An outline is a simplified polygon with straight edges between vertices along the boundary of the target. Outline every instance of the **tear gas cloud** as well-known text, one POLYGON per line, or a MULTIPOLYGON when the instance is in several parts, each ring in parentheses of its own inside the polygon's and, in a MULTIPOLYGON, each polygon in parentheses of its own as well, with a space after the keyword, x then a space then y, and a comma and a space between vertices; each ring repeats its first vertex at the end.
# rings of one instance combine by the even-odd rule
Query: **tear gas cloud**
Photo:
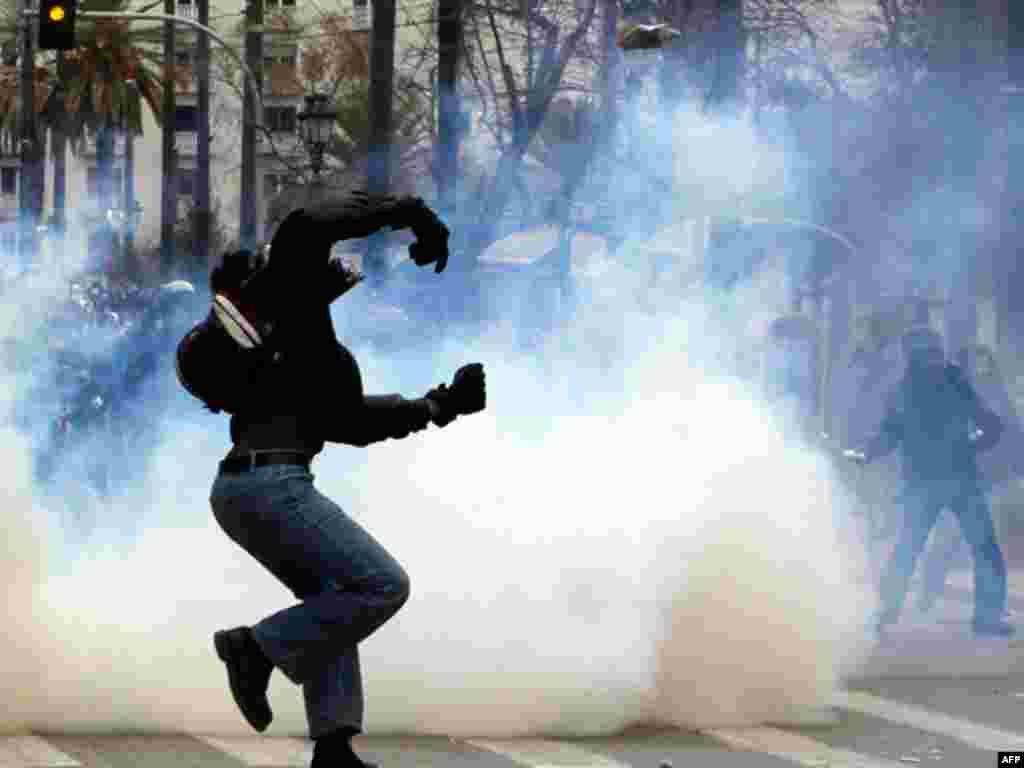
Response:
MULTIPOLYGON (((489 409, 483 414, 368 450, 329 446, 313 466, 319 487, 372 532, 409 571, 413 587, 407 607, 362 646, 370 731, 489 735, 605 733, 642 720, 698 725, 783 721, 822 704, 867 651, 861 627, 874 606, 858 534, 828 459, 803 446, 785 412, 760 403, 755 385, 734 374, 748 331, 788 302, 775 272, 760 273, 727 297, 690 283, 650 294, 648 279, 629 257, 651 234, 635 231, 623 254, 580 273, 582 300, 574 316, 529 353, 509 343, 515 331, 504 326, 386 357, 353 341, 368 391, 421 394, 465 362, 483 361, 488 369, 489 409)), ((3 727, 65 730, 181 730, 210 733, 246 732, 210 643, 214 630, 256 621, 294 598, 223 534, 212 519, 207 496, 217 462, 229 448, 226 420, 193 406, 187 415, 167 416, 166 397, 153 397, 151 416, 159 437, 151 457, 106 503, 35 488, 28 453, 33 437, 7 427, 0 435, 5 470, 3 587, 7 592, 8 618, 3 650, 3 727), (71 506, 95 516, 92 532, 82 539, 68 522, 71 506)), ((712 152, 719 163, 700 172, 710 199, 718 201, 775 181, 754 173, 760 145, 739 122, 716 134, 703 115, 679 113, 669 132, 706 137, 703 151, 679 162, 690 167, 712 152)), ((304 733, 301 695, 276 674, 270 690, 276 718, 269 733, 304 733)), ((11 297, 3 333, 18 336, 21 304, 42 306, 43 288, 11 297)), ((362 307, 358 289, 334 308, 340 329, 362 307)), ((7 371, 0 392, 8 404, 27 386, 23 376, 7 371)), ((782 170, 779 152, 767 148, 760 160, 782 170)), ((611 186, 625 190, 636 180, 627 175, 611 186)), ((689 257, 687 243, 677 240, 680 262, 689 257)))

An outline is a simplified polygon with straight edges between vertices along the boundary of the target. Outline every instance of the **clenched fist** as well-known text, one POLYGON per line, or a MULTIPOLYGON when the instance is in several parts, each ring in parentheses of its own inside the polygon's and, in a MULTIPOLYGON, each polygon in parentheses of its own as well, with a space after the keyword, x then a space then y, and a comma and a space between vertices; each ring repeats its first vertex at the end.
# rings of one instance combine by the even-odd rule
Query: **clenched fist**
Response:
POLYGON ((480 363, 473 363, 461 367, 455 374, 450 387, 444 384, 427 393, 426 398, 434 402, 437 407, 433 419, 435 425, 443 427, 455 420, 457 416, 480 412, 486 408, 486 392, 484 366, 480 363))

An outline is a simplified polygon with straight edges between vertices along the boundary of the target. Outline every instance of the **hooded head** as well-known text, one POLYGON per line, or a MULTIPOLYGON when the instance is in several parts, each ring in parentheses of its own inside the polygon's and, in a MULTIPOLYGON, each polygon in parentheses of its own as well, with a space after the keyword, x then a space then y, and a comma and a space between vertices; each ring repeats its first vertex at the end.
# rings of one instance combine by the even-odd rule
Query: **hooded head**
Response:
POLYGON ((295 240, 279 239, 299 226, 301 216, 296 211, 282 223, 271 244, 252 251, 244 250, 225 253, 220 264, 211 272, 210 281, 214 315, 237 344, 246 349, 263 346, 277 327, 288 324, 292 318, 304 323, 314 316, 317 323, 329 315, 327 309, 331 303, 360 282, 364 278, 348 261, 330 258, 330 253, 311 246, 308 251, 298 251, 293 247, 284 248, 282 242, 293 244, 295 240))

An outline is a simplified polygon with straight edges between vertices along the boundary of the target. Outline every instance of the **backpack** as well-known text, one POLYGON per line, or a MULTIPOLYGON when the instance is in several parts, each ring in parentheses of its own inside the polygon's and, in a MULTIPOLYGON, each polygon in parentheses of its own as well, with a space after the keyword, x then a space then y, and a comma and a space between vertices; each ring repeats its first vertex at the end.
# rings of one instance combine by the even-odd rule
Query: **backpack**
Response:
POLYGON ((259 395, 266 381, 265 371, 272 362, 268 352, 262 347, 242 347, 218 320, 212 309, 207 318, 192 328, 180 341, 176 349, 175 368, 178 381, 187 392, 200 401, 213 413, 223 411, 232 414, 245 410, 259 395))

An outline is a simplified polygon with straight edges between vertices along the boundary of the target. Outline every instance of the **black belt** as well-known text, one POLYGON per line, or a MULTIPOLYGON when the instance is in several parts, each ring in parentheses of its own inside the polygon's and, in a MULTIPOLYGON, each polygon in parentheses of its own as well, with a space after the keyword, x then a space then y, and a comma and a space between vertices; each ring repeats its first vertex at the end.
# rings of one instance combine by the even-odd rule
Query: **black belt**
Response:
POLYGON ((222 472, 231 473, 239 473, 249 471, 258 467, 277 465, 292 465, 302 467, 309 471, 311 459, 307 454, 291 451, 255 451, 244 455, 230 456, 220 462, 220 468, 222 472))

